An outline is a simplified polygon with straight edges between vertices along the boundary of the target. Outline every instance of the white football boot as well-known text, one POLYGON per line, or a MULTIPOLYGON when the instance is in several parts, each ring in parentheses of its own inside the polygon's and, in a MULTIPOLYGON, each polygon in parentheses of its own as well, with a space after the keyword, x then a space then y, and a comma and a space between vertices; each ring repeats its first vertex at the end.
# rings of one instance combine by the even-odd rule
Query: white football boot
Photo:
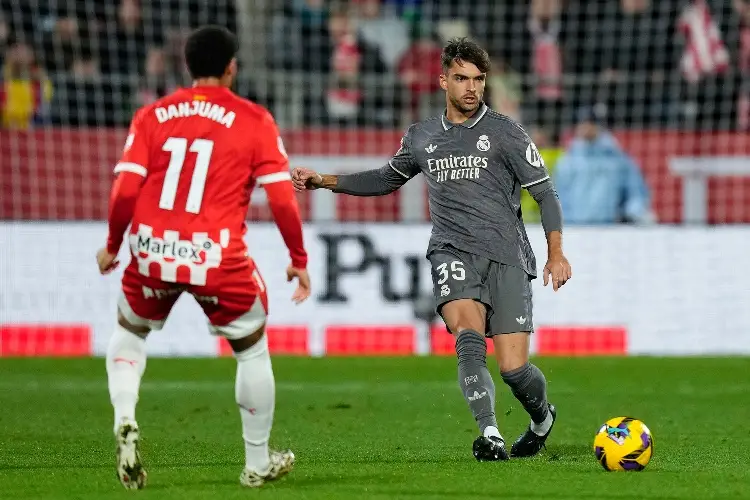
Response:
POLYGON ((281 451, 270 451, 270 466, 268 471, 264 474, 260 474, 246 467, 240 475, 240 482, 243 486, 250 487, 261 487, 264 483, 278 479, 286 475, 292 470, 295 460, 295 454, 290 450, 281 451))
POLYGON ((116 432, 116 470, 118 479, 126 489, 143 489, 146 483, 147 474, 143 466, 139 450, 139 445, 140 435, 138 425, 135 421, 123 419, 116 432))

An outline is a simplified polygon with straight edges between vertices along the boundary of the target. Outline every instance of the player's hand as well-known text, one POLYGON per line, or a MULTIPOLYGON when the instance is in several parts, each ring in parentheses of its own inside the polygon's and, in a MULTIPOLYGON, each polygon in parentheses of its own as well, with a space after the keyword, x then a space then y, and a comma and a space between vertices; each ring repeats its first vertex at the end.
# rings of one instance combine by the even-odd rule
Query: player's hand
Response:
POLYGON ((551 277, 554 292, 556 291, 566 283, 572 276, 572 268, 566 257, 562 253, 550 255, 543 271, 544 286, 548 285, 551 277))
POLYGON ((110 273, 114 270, 119 266, 119 262, 117 259, 117 255, 109 253, 106 248, 103 248, 98 251, 96 256, 97 262, 99 268, 100 274, 105 275, 110 273))
POLYGON ((297 287, 292 296, 293 301, 298 304, 306 300, 310 296, 311 292, 310 278, 307 270, 294 267, 290 265, 286 271, 287 277, 287 281, 290 282, 297 277, 298 282, 297 287))
POLYGON ((300 191, 317 189, 322 187, 323 180, 320 174, 311 169, 301 167, 297 167, 292 170, 292 180, 295 190, 300 191))

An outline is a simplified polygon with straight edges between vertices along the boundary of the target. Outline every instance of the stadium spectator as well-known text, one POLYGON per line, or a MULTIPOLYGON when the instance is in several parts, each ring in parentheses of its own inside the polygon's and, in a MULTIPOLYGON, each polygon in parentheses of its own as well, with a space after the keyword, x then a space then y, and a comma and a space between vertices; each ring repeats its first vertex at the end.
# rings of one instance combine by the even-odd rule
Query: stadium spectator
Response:
POLYGON ((45 120, 49 102, 53 91, 51 83, 43 69, 38 65, 34 52, 31 46, 21 41, 17 41, 8 47, 4 59, 0 84, 0 109, 2 113, 2 127, 13 129, 26 129, 45 120))
POLYGON ((521 76, 509 66, 505 60, 500 58, 494 58, 492 65, 492 72, 488 75, 485 100, 491 108, 519 122, 522 120, 521 106, 523 94, 521 76))
POLYGON ((4 66, 3 65, 5 52, 10 42, 10 35, 11 35, 9 23, 2 17, 2 13, 0 13, 0 67, 4 66))
POLYGON ((559 111, 561 107, 563 96, 562 78, 563 72, 563 63, 561 42, 560 38, 562 30, 562 4, 560 0, 532 0, 527 28, 529 37, 530 61, 529 68, 532 85, 528 97, 526 108, 525 118, 538 123, 544 123, 550 126, 559 122, 559 111))
POLYGON ((750 130, 750 1, 744 0, 733 0, 733 7, 738 17, 737 36, 738 66, 741 89, 737 107, 738 113, 738 118, 737 125, 740 130, 750 130))
POLYGON ((121 78, 107 78, 102 75, 101 68, 98 60, 90 50, 85 50, 72 62, 71 71, 56 80, 56 92, 51 107, 52 124, 76 127, 116 126, 128 123, 133 107, 128 100, 130 93, 121 78))
POLYGON ((575 138, 557 163, 554 176, 559 197, 567 224, 609 224, 625 222, 644 223, 653 221, 650 209, 650 195, 641 171, 630 156, 620 147, 616 140, 604 127, 604 115, 597 107, 588 107, 580 109, 575 138))
POLYGON ((66 15, 58 17, 49 17, 49 28, 45 29, 41 35, 42 39, 40 52, 42 64, 47 71, 52 74, 71 70, 75 57, 81 53, 82 41, 79 35, 79 22, 76 17, 66 15))
POLYGON ((140 79, 139 88, 137 93, 136 106, 141 107, 169 94, 179 86, 176 82, 177 78, 169 72, 167 61, 167 56, 163 47, 150 47, 146 58, 144 78, 140 79))
POLYGON ((105 53, 102 59, 104 73, 124 74, 141 74, 146 55, 147 43, 160 43, 160 34, 155 32, 147 33, 144 29, 141 6, 139 0, 121 0, 117 8, 117 18, 114 33, 105 31, 100 35, 105 38, 101 43, 105 53))
POLYGON ((407 23, 396 15, 394 10, 384 8, 380 0, 353 0, 354 12, 358 19, 357 24, 358 34, 364 42, 377 49, 381 55, 384 63, 389 69, 395 69, 402 55, 410 44, 409 27, 407 23))
POLYGON ((679 57, 679 38, 676 32, 678 11, 672 2, 653 2, 649 0, 620 0, 616 6, 609 2, 590 2, 580 1, 572 5, 569 15, 566 42, 566 70, 576 74, 581 82, 576 89, 575 102, 585 103, 595 99, 605 101, 619 125, 663 125, 668 117, 667 111, 679 84, 676 73, 679 57))
POLYGON ((306 122, 344 126, 395 125, 392 115, 387 115, 385 119, 380 113, 388 111, 382 100, 390 98, 390 103, 395 102, 397 92, 396 88, 383 79, 377 81, 373 80, 373 76, 387 74, 387 69, 377 48, 371 46, 357 35, 356 20, 349 9, 345 7, 333 11, 330 16, 328 26, 330 38, 330 52, 325 59, 329 61, 325 71, 328 75, 326 84, 322 92, 322 96, 316 96, 314 92, 308 97, 306 109, 306 122))
POLYGON ((421 120, 420 106, 423 101, 437 95, 437 101, 444 101, 443 94, 440 90, 439 77, 442 72, 440 57, 442 50, 442 41, 431 29, 429 25, 420 23, 414 26, 411 33, 412 43, 402 55, 397 66, 397 76, 407 92, 408 98, 409 122, 421 120))
POLYGON ((271 15, 268 45, 267 63, 270 69, 276 69, 307 72, 316 71, 325 71, 328 65, 325 54, 329 51, 328 18, 328 9, 325 0, 286 0, 281 6, 278 12, 271 15))

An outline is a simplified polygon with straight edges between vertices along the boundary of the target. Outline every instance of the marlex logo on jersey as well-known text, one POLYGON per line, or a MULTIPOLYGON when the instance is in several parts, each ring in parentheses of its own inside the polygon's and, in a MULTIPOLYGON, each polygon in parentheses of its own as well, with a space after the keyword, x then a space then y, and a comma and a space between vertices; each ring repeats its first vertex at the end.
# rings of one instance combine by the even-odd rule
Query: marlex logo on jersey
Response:
POLYGON ((206 260, 206 252, 211 250, 212 242, 206 241, 200 245, 196 245, 192 241, 180 240, 169 242, 154 236, 146 236, 138 234, 136 237, 136 246, 139 257, 146 258, 150 255, 160 255, 166 262, 173 261, 188 261, 197 264, 203 264, 206 260))
POLYGON ((431 158, 427 159, 428 169, 430 173, 435 173, 437 182, 443 182, 447 180, 474 179, 478 179, 480 170, 488 167, 488 157, 471 155, 465 156, 452 156, 435 159, 431 158))
POLYGON ((194 285, 206 285, 207 270, 219 267, 222 259, 222 246, 208 238, 207 233, 194 233, 191 240, 181 239, 179 232, 166 230, 161 237, 153 235, 153 228, 144 224, 139 224, 137 232, 129 235, 129 241, 132 252, 138 262, 139 273, 145 276, 152 276, 151 264, 159 264, 159 275, 153 276, 164 281, 175 282, 178 268, 184 267, 190 270, 190 283, 194 285))

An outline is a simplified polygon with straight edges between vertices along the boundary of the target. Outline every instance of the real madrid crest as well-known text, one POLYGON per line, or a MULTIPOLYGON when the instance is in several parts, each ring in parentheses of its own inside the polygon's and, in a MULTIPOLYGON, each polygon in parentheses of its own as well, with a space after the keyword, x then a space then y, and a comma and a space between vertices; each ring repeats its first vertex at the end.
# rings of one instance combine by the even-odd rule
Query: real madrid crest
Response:
POLYGON ((490 144, 489 139, 487 135, 482 135, 478 137, 480 138, 479 139, 476 144, 476 145, 479 150, 484 152, 489 150, 490 148, 490 144))

